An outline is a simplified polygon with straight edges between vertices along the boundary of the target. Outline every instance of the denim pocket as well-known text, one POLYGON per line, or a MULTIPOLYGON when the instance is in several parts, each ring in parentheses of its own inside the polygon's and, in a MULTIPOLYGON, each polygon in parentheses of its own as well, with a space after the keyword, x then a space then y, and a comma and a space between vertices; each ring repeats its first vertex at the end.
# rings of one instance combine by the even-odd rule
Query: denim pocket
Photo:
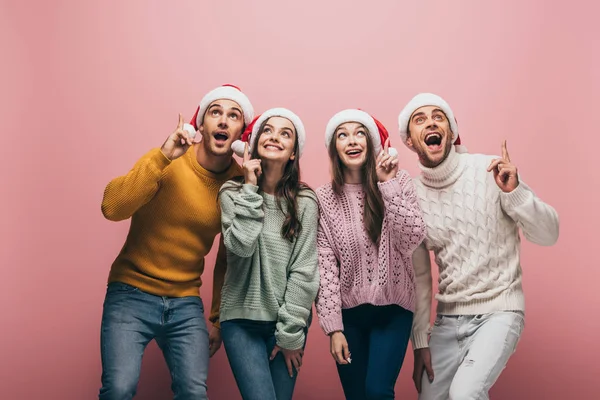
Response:
POLYGON ((108 284, 107 289, 107 293, 132 293, 138 291, 139 291, 139 289, 133 286, 120 282, 112 282, 108 284))
POLYGON ((434 326, 440 326, 442 324, 444 317, 443 315, 437 315, 434 321, 434 326))

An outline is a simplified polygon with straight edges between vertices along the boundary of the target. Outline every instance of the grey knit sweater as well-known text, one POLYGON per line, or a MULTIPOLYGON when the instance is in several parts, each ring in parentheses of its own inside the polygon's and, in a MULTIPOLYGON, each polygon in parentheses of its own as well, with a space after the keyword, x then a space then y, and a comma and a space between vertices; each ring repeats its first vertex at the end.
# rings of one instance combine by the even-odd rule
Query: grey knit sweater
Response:
MULTIPOLYGON (((304 329, 308 324, 313 302, 318 290, 319 278, 316 242, 318 219, 318 207, 316 197, 312 191, 306 189, 298 197, 298 217, 302 226, 299 236, 292 242, 284 238, 281 231, 286 215, 279 207, 274 196, 258 192, 257 186, 230 181, 224 184, 219 197, 222 215, 222 232, 227 250, 227 270, 223 287, 219 322, 235 319, 245 319, 261 321, 276 321, 276 343, 282 348, 293 350, 302 348, 305 338, 304 329)), ((287 207, 282 203, 284 212, 287 207)))

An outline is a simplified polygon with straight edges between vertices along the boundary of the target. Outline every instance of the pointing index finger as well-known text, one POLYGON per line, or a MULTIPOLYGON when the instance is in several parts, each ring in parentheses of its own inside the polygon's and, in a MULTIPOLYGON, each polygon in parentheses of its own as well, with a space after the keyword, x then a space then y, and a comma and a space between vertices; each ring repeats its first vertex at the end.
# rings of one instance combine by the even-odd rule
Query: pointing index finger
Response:
POLYGON ((384 145, 384 150, 385 154, 389 154, 388 150, 390 146, 390 141, 389 137, 388 137, 385 142, 384 145))
POLYGON ((244 150, 243 161, 244 163, 248 161, 249 161, 248 143, 249 142, 245 142, 244 150))
POLYGON ((506 161, 510 162, 510 158, 507 149, 507 145, 506 147, 507 142, 505 139, 502 146, 502 156, 506 161))

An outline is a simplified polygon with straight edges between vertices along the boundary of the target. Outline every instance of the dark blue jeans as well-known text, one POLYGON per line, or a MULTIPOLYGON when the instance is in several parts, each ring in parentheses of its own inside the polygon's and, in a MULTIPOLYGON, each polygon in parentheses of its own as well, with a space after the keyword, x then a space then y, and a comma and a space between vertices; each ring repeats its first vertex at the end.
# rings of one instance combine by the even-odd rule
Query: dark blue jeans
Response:
POLYGON ((223 321, 221 325, 221 331, 223 342, 230 365, 243 400, 291 400, 296 382, 297 373, 290 377, 282 351, 278 353, 274 360, 269 361, 270 355, 276 343, 275 336, 275 330, 276 322, 255 321, 242 319, 223 321))
POLYGON ((146 347, 154 338, 164 354, 172 379, 172 388, 175 400, 207 399, 206 390, 206 383, 209 361, 208 335, 202 301, 199 297, 170 298, 151 295, 132 286, 121 283, 112 283, 108 285, 104 306, 101 329, 102 383, 99 396, 103 400, 119 400, 132 399, 136 392, 141 367, 142 357, 146 347))
POLYGON ((351 355, 351 363, 343 366, 336 363, 346 400, 374 400, 395 399, 394 387, 404 360, 412 327, 413 313, 395 305, 383 306, 376 306, 365 304, 354 308, 341 310, 344 327, 344 332, 351 355))

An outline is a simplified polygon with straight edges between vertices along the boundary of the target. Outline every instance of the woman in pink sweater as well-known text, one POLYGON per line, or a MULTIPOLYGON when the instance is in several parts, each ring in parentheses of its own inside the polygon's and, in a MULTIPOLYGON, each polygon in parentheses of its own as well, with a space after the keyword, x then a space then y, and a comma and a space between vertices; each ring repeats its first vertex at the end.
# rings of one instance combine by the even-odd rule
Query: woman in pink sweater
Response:
POLYGON ((332 182, 321 187, 316 191, 320 207, 318 242, 320 285, 316 306, 321 327, 330 338, 331 353, 337 364, 338 373, 347 399, 393 399, 395 383, 404 359, 411 331, 415 301, 415 281, 411 255, 425 237, 425 226, 412 181, 407 172, 398 169, 397 151, 389 146, 388 133, 384 126, 363 110, 349 109, 337 113, 329 122, 326 129, 326 143, 331 161, 332 182))

